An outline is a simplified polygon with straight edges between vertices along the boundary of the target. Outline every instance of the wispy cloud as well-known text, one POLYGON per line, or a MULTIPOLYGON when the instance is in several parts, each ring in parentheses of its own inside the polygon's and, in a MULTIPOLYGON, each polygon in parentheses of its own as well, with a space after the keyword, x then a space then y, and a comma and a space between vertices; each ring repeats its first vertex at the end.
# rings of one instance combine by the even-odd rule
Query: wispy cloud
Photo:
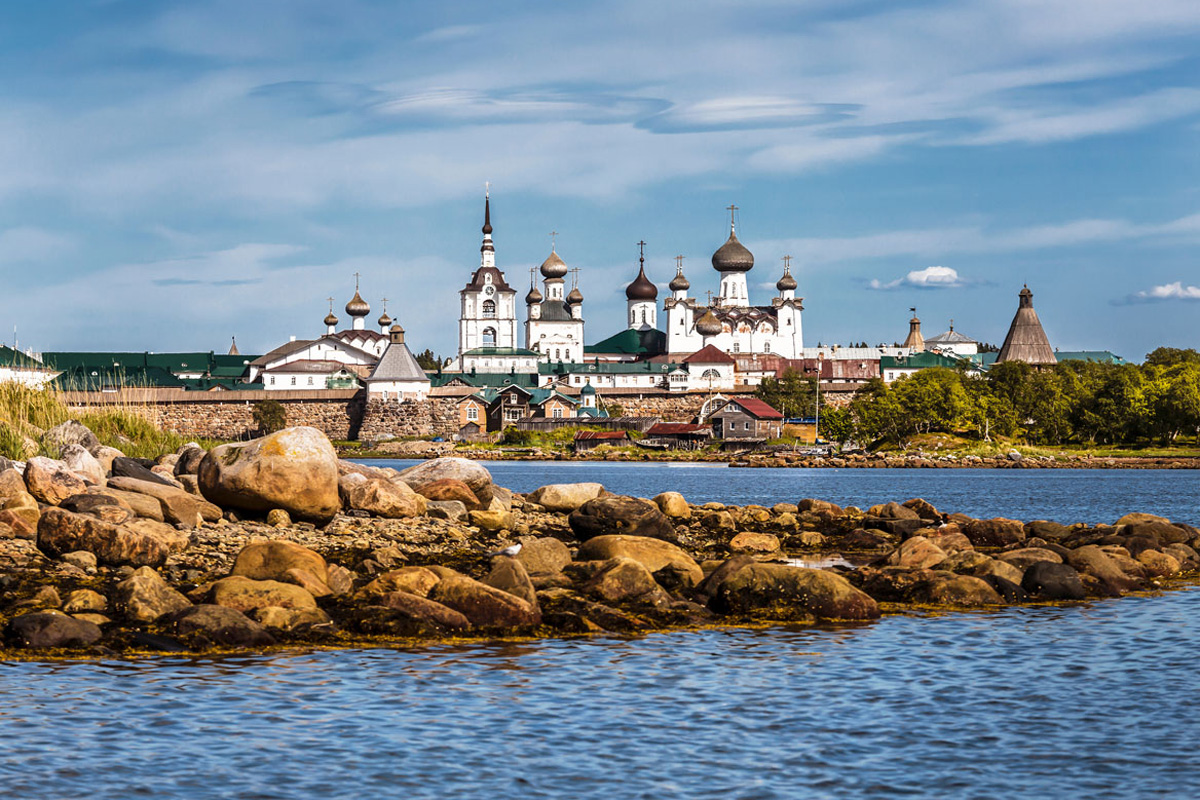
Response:
POLYGON ((923 289, 946 289, 961 288, 967 285, 967 281, 960 277, 956 269, 942 266, 931 266, 923 269, 910 271, 903 277, 886 283, 875 279, 868 283, 869 288, 875 290, 893 290, 902 288, 923 289))
POLYGON ((1184 285, 1182 281, 1174 282, 1155 286, 1148 290, 1136 292, 1114 303, 1119 305, 1162 302, 1169 301, 1200 301, 1200 286, 1190 285, 1184 285))
POLYGON ((19 263, 42 262, 62 257, 75 249, 76 244, 73 238, 67 235, 31 226, 23 226, 0 231, 0 263, 19 263))

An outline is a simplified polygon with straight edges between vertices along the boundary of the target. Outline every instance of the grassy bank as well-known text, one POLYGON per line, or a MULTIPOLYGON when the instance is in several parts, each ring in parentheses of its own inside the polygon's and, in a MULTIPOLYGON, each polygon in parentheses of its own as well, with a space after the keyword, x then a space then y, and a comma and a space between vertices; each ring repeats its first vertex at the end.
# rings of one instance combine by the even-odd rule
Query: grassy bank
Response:
MULTIPOLYGON (((39 455, 58 456, 57 452, 47 452, 40 441, 44 432, 70 419, 76 419, 91 429, 103 444, 118 449, 132 457, 153 458, 165 452, 173 452, 191 439, 161 429, 148 422, 133 405, 107 406, 80 414, 72 414, 54 392, 35 389, 14 383, 0 383, 0 456, 20 460, 39 455)), ((205 447, 213 446, 214 442, 200 441, 205 447)))

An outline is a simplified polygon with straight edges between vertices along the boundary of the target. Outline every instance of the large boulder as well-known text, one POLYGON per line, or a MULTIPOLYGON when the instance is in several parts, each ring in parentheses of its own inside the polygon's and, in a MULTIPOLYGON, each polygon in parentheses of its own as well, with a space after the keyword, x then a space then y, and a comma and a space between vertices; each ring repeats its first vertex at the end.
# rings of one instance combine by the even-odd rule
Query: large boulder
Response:
POLYGON ((1081 600, 1085 598, 1085 591, 1078 572, 1070 565, 1045 561, 1035 563, 1025 570, 1020 587, 1038 599, 1051 600, 1081 600))
POLYGON ((887 559, 887 564, 920 569, 932 567, 946 560, 948 554, 923 536, 913 536, 900 544, 887 559))
POLYGON ((493 495, 493 479, 487 469, 477 462, 457 457, 442 457, 433 459, 401 471, 397 478, 417 491, 429 484, 446 479, 458 480, 467 485, 475 495, 482 507, 487 507, 491 502, 493 495))
POLYGON ((246 612, 269 606, 276 606, 284 608, 317 608, 316 602, 312 594, 298 585, 271 580, 255 580, 240 576, 231 576, 212 583, 205 595, 206 602, 246 612))
POLYGON ((115 476, 108 481, 108 486, 115 490, 144 495, 153 498, 158 501, 161 507, 163 520, 172 523, 181 523, 189 527, 195 527, 204 521, 218 521, 222 514, 220 507, 204 499, 179 488, 156 481, 150 481, 124 476, 115 476))
POLYGON ((450 630, 461 630, 469 627, 471 623, 463 614, 447 606, 424 597, 401 591, 395 591, 382 596, 381 603, 384 607, 400 612, 412 620, 427 623, 439 628, 450 630))
POLYGON ((1126 524, 1121 530, 1121 534, 1128 537, 1145 537, 1157 542, 1162 545, 1175 544, 1185 544, 1192 538, 1192 534, 1180 526, 1163 521, 1155 520, 1144 520, 1126 524))
POLYGON ((1047 561, 1055 563, 1062 563, 1063 559, 1055 552, 1048 549, 1033 547, 1029 547, 1000 553, 995 556, 996 559, 1003 561, 1023 571, 1034 563, 1041 561, 1047 561))
POLYGON ((453 609, 464 615, 473 626, 485 628, 500 627, 510 628, 540 624, 541 615, 537 608, 516 596, 466 577, 450 575, 441 579, 430 592, 429 599, 453 609))
POLYGON ((975 547, 1004 547, 1024 540, 1026 535, 1023 523, 1013 520, 1001 518, 993 519, 973 519, 964 523, 961 530, 975 547))
POLYGON ((423 567, 404 567, 383 573, 357 591, 354 596, 359 602, 374 602, 393 592, 400 592, 426 598, 433 587, 442 579, 439 575, 423 567))
POLYGON ((664 514, 672 519, 685 520, 690 519, 692 514, 691 507, 680 492, 668 491, 655 496, 653 500, 664 514))
POLYGON ((190 607, 168 615, 160 620, 169 631, 200 649, 214 645, 233 647, 256 647, 273 645, 275 640, 264 626, 252 620, 237 609, 209 604, 203 604, 190 607))
MULTIPOLYGON (((481 509, 483 505, 468 485, 460 480, 447 478, 422 485, 420 488, 412 491, 430 501, 459 501, 469 510, 481 509)), ((409 488, 407 484, 402 482, 396 482, 398 486, 409 488)))
POLYGON ((606 535, 628 535, 655 538, 670 542, 678 542, 673 524, 656 504, 642 499, 624 496, 607 496, 588 501, 571 513, 568 519, 570 526, 579 539, 584 540, 606 535))
POLYGON ((517 558, 529 573, 535 575, 549 575, 561 572, 564 567, 571 562, 571 556, 569 548, 561 541, 552 537, 523 537, 521 541, 522 547, 518 554, 517 558))
POLYGON ((481 581, 486 585, 499 589, 522 599, 535 608, 538 606, 536 591, 529 576, 522 563, 516 558, 501 555, 493 558, 491 572, 481 581))
MULTIPOLYGON (((952 577, 935 579, 927 583, 920 591, 919 601, 940 605, 971 607, 989 605, 999 605, 1004 602, 1003 598, 986 580, 976 577, 964 575, 953 575, 952 577)), ((946 573, 936 573, 941 575, 946 573)))
POLYGON ((119 525, 129 521, 135 516, 131 509, 112 496, 93 493, 74 495, 63 500, 58 508, 74 513, 88 515, 104 521, 119 525))
POLYGON ((58 612, 44 611, 26 614, 16 617, 10 621, 8 628, 8 637, 16 646, 36 649, 85 646, 93 643, 100 639, 102 634, 98 626, 92 622, 74 618, 58 612))
POLYGON ((1138 582, 1128 577, 1116 562, 1097 545, 1087 545, 1068 551, 1066 561, 1080 573, 1091 578, 1088 582, 1092 584, 1101 595, 1117 596, 1138 586, 1138 582))
POLYGON ((110 469, 113 476, 132 479, 167 486, 174 486, 175 484, 163 476, 159 474, 140 460, 128 457, 115 457, 112 462, 110 469))
POLYGON ((52 556, 83 550, 93 553, 100 562, 108 565, 161 566, 171 551, 169 543, 158 536, 126 525, 120 526, 91 517, 49 507, 42 513, 38 526, 37 541, 39 549, 52 556))
POLYGON ((304 585, 303 575, 308 574, 320 584, 326 584, 328 570, 326 561, 320 554, 299 544, 284 540, 251 541, 238 554, 230 574, 257 580, 272 580, 304 585))
POLYGON ((191 603, 185 596, 168 585, 157 571, 149 567, 140 567, 130 577, 116 585, 114 599, 117 610, 128 619, 139 622, 153 622, 164 615, 190 607, 191 603))
POLYGON ((198 475, 200 465, 208 452, 197 445, 191 444, 182 448, 172 471, 176 477, 187 475, 198 475))
POLYGON ((762 557, 782 557, 782 550, 779 538, 773 534, 751 531, 743 531, 732 538, 729 543, 730 553, 743 553, 755 555, 762 557))
POLYGON ((40 456, 28 459, 24 475, 27 492, 46 505, 56 506, 67 497, 84 492, 87 488, 85 481, 67 468, 63 462, 40 456))
POLYGON ((156 498, 135 492, 124 491, 108 487, 101 489, 97 487, 90 487, 88 494, 98 494, 118 500, 122 505, 127 507, 137 516, 161 522, 166 521, 161 502, 156 498))
POLYGON ((338 491, 338 458, 328 438, 318 429, 294 426, 249 442, 221 445, 209 452, 200 464, 199 484, 204 497, 219 506, 263 512, 281 507, 295 517, 323 522, 330 520, 341 507, 338 491))
POLYGON ((602 495, 605 490, 602 484, 591 482, 583 483, 569 483, 545 485, 535 490, 528 495, 528 500, 542 506, 551 512, 562 513, 570 513, 577 509, 585 503, 602 495))
POLYGON ((867 516, 895 520, 899 519, 918 520, 922 518, 917 511, 895 502, 889 502, 884 504, 880 504, 870 507, 867 512, 867 516))
POLYGON ((80 422, 72 419, 58 425, 46 431, 41 438, 42 444, 47 452, 61 452, 71 445, 80 445, 95 456, 101 446, 100 442, 93 432, 80 422))
POLYGON ((629 558, 642 564, 650 573, 654 573, 666 567, 676 567, 690 574, 695 584, 699 584, 704 578, 703 572, 699 566, 685 551, 673 544, 659 539, 638 536, 622 535, 605 535, 590 539, 579 548, 578 559, 588 561, 606 561, 613 558, 622 557, 629 558))
POLYGON ((61 459, 68 469, 88 482, 97 485, 104 485, 106 476, 106 470, 100 463, 86 448, 78 444, 72 444, 65 447, 62 452, 61 459))
POLYGON ((734 572, 719 585, 710 605, 719 613, 743 615, 752 614, 785 618, 800 616, 834 619, 875 619, 880 613, 875 600, 853 586, 844 578, 831 572, 777 564, 755 563, 734 572))
POLYGON ((665 602, 669 602, 669 598, 656 581, 653 576, 642 564, 629 558, 617 557, 606 562, 584 585, 584 590, 593 595, 608 602, 635 602, 648 601, 657 605, 665 602))
POLYGON ((428 500, 405 484, 378 478, 371 478, 358 481, 349 481, 342 484, 346 504, 348 508, 367 512, 380 517, 396 519, 420 516, 426 512, 428 500))

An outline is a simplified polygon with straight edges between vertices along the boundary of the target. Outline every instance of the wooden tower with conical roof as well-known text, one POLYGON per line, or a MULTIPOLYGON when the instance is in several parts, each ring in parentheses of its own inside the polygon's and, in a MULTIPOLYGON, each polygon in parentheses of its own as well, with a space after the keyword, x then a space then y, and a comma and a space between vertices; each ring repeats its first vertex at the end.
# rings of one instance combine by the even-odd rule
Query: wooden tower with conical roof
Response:
POLYGON ((1037 367, 1048 367, 1057 364, 1057 359, 1032 304, 1032 293, 1026 284, 1019 294, 1019 306, 995 363, 1011 361, 1021 361, 1037 367))

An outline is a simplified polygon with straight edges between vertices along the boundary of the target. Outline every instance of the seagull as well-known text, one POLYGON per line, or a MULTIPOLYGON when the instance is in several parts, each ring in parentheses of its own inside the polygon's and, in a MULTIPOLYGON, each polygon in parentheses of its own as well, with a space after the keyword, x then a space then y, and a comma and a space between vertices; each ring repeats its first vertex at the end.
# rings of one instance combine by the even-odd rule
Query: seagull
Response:
POLYGON ((522 543, 518 542, 496 551, 489 554, 489 556, 501 556, 516 557, 522 548, 522 543))

